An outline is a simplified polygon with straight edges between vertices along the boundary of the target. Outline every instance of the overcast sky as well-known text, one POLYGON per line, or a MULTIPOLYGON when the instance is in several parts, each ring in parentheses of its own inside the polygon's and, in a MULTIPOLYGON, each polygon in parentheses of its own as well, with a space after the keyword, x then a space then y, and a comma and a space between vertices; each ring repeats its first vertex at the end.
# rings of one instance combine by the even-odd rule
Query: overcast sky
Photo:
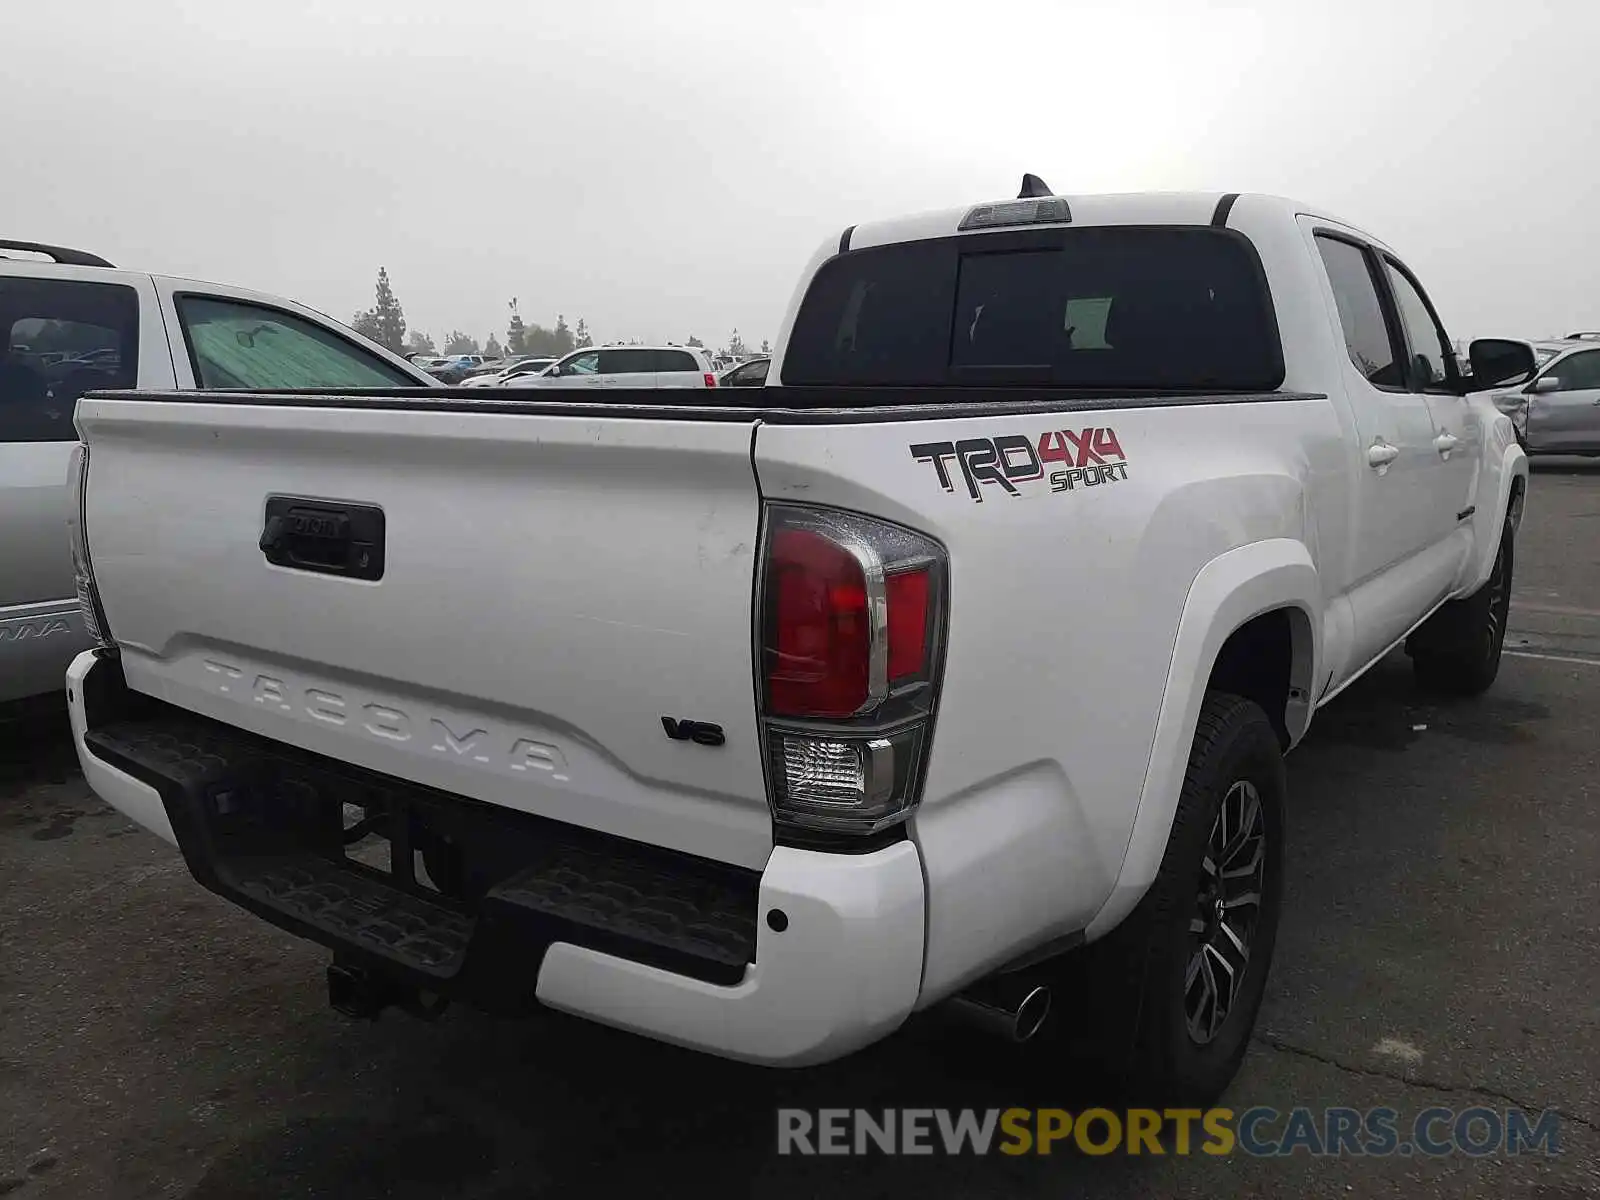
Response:
POLYGON ((412 328, 503 334, 511 295, 528 321, 586 318, 597 339, 697 337, 721 345, 735 324, 751 342, 774 336, 798 270, 819 241, 862 219, 1013 195, 1022 172, 1035 171, 1059 193, 1183 188, 1279 192, 1314 202, 1396 246, 1431 291, 1452 336, 1600 328, 1600 167, 1593 147, 1600 108, 1600 6, 1581 2, 1497 4, 1264 0, 1260 3, 886 0, 524 3, 516 0, 78 0, 56 5, 0 0, 0 108, 9 123, 0 166, 0 229, 8 236, 81 246, 124 266, 229 282, 291 296, 343 320, 370 303, 377 266, 386 265, 412 328))

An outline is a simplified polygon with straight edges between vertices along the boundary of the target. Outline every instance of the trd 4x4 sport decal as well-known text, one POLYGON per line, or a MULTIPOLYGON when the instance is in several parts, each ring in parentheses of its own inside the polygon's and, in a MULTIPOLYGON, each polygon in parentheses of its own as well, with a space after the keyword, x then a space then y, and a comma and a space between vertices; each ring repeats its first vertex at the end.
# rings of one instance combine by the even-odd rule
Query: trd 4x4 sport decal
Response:
POLYGON ((1062 492, 1127 478, 1127 459, 1112 428, 1091 427, 1080 430, 1046 431, 1035 441, 1022 434, 910 445, 914 459, 933 464, 940 485, 948 492, 956 490, 948 464, 952 460, 957 464, 971 500, 983 501, 982 485, 994 485, 1013 497, 1025 494, 1016 485, 1043 479, 1050 464, 1061 464, 1061 468, 1049 472, 1050 492, 1062 492))

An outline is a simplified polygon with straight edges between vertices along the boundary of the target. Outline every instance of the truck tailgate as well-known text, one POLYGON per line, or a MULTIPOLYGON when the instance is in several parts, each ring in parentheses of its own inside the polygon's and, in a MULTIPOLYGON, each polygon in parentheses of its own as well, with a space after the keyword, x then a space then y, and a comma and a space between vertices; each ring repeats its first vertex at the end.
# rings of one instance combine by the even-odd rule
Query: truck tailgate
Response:
POLYGON ((240 399, 86 398, 77 419, 91 452, 85 523, 102 604, 131 688, 287 743, 458 794, 751 868, 764 864, 772 844, 755 713, 751 614, 760 502, 751 464, 752 421, 627 418, 484 410, 473 412, 240 399), (370 580, 270 562, 262 544, 270 515, 297 506, 302 550, 362 505, 381 514, 382 530, 356 528, 381 551, 381 576, 370 580), (664 719, 721 726, 724 745, 670 737, 664 719))

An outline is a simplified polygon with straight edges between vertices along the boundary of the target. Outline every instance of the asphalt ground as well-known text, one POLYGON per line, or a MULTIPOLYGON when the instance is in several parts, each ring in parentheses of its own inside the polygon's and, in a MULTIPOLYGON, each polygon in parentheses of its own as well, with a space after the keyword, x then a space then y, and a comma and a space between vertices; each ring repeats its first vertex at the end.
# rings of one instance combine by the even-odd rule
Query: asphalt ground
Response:
POLYGON ((1558 1154, 1336 1156, 1085 1155, 1065 1141, 1051 1155, 799 1157, 775 1153, 778 1108, 1092 1104, 1072 1062, 1021 1064, 1001 1046, 933 1017, 842 1063, 792 1073, 722 1063, 553 1014, 518 1023, 453 1009, 434 1025, 397 1015, 355 1024, 327 1008, 321 951, 267 926, 194 885, 177 854, 100 804, 81 779, 59 718, 0 725, 0 1193, 21 1200, 67 1197, 506 1199, 626 1193, 850 1198, 894 1195, 1079 1197, 1482 1196, 1558 1200, 1600 1197, 1600 620, 1600 463, 1539 463, 1518 548, 1509 651, 1495 689, 1477 702, 1439 702, 1416 691, 1405 658, 1396 655, 1323 711, 1289 764, 1291 791, 1286 909, 1263 1013, 1244 1068, 1223 1102, 1230 1107, 1396 1109, 1400 1128, 1431 1106, 1556 1113, 1558 1154))

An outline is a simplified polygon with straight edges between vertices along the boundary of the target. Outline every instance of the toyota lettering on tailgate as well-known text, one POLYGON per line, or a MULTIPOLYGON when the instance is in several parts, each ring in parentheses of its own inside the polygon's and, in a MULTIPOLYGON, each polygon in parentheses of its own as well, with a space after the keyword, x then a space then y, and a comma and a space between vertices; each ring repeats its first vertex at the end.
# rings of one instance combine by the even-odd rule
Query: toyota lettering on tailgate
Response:
POLYGON ((1022 434, 914 444, 909 447, 916 461, 932 463, 941 486, 949 493, 956 489, 951 463, 955 464, 971 500, 982 503, 985 485, 992 485, 1013 498, 1027 494, 1017 486, 1048 477, 1050 492, 1062 492, 1127 479, 1127 460, 1114 431, 1108 427, 1091 427, 1078 430, 1050 430, 1034 439, 1022 434))

